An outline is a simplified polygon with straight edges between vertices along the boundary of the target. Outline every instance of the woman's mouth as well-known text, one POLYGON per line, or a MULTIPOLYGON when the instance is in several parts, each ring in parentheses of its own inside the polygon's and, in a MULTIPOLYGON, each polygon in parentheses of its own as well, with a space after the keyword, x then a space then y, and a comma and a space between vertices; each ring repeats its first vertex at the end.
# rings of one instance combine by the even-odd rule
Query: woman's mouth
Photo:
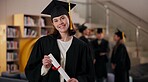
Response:
POLYGON ((65 28, 65 26, 67 25, 63 24, 58 27, 60 28, 65 28))

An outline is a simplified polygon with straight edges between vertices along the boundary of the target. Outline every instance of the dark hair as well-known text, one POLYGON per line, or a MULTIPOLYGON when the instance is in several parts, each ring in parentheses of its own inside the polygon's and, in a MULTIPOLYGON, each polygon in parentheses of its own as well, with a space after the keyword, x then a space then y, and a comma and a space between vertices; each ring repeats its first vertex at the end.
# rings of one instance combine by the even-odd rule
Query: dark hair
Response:
MULTIPOLYGON (((70 29, 70 25, 69 24, 68 32, 69 36, 74 35, 76 33, 76 29, 75 31, 74 27, 72 23, 72 29, 70 29)), ((54 30, 54 31, 52 35, 56 38, 59 39, 61 38, 61 36, 59 32, 55 27, 54 30)), ((68 14, 65 15, 68 16, 70 22, 70 15, 68 14)), ((53 19, 52 21, 53 17, 51 20, 53 23, 53 19)))
POLYGON ((116 35, 122 40, 123 39, 122 34, 123 33, 119 34, 121 33, 115 33, 115 35, 116 35))

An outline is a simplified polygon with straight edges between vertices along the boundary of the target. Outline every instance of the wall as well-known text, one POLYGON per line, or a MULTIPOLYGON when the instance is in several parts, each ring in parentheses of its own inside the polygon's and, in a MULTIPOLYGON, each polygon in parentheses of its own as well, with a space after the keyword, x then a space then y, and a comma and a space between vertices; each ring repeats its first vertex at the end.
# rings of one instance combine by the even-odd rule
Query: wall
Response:
POLYGON ((102 7, 102 6, 95 4, 93 5, 92 5, 91 9, 92 17, 91 15, 92 19, 92 22, 98 24, 105 25, 106 21, 106 13, 105 8, 102 7), (96 11, 97 11, 97 12, 96 13, 96 11), (95 12, 95 13, 94 14, 94 12, 95 12))
POLYGON ((1 10, 0 16, 1 20, 0 18, 0 24, 9 24, 9 25, 13 24, 12 17, 13 14, 19 13, 34 14, 40 14, 40 13, 44 8, 45 7, 46 7, 51 0, 1 0, 0 3, 1 1, 0 8, 0 12, 1 10))
POLYGON ((77 5, 75 9, 75 13, 76 11, 80 16, 81 17, 85 19, 86 21, 87 17, 87 8, 88 4, 87 6, 86 4, 88 0, 71 0, 71 1, 76 3, 77 5))
POLYGON ((1 0, 0 3, 1 3, 0 6, 0 24, 5 24, 6 22, 6 5, 5 7, 6 3, 6 0, 1 0))
POLYGON ((148 7, 147 3, 148 5, 148 0, 112 0, 113 2, 119 5, 129 11, 133 13, 139 17, 143 19, 148 22, 148 7))

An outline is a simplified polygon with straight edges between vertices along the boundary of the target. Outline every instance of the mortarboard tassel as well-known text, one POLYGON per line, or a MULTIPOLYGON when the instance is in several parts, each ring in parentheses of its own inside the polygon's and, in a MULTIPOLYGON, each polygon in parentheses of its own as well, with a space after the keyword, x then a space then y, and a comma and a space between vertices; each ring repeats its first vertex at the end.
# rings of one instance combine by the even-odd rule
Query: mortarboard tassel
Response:
POLYGON ((122 34, 123 40, 125 43, 125 36, 123 31, 122 34))
POLYGON ((69 1, 69 11, 70 23, 70 30, 73 30, 72 23, 70 10, 71 10, 70 4, 70 0, 69 1))

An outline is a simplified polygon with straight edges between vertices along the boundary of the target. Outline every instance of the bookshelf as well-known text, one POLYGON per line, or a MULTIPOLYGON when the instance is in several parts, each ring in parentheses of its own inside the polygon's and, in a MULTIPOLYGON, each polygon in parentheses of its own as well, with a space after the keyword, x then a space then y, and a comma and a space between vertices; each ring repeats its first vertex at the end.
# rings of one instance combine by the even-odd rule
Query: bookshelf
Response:
POLYGON ((16 25, 20 26, 21 33, 21 37, 24 38, 36 38, 46 35, 50 34, 52 32, 53 28, 50 18, 51 18, 50 16, 42 15, 36 15, 22 14, 15 14, 14 17, 14 25, 16 25))
POLYGON ((40 28, 41 32, 40 30, 40 35, 43 36, 50 34, 53 32, 53 28, 51 20, 49 16, 41 16, 40 23, 41 30, 40 28))
POLYGON ((15 15, 14 16, 14 25, 16 25, 20 26, 21 36, 21 37, 26 38, 34 38, 39 36, 39 27, 38 23, 39 19, 39 16, 35 15, 29 15, 25 14, 27 15, 23 14, 17 14, 15 15))
POLYGON ((14 18, 14 25, 16 25, 20 26, 21 37, 20 40, 20 46, 19 50, 20 54, 20 63, 21 63, 19 67, 20 71, 20 72, 24 72, 25 67, 27 63, 29 57, 34 44, 38 38, 52 33, 54 29, 53 28, 52 24, 51 17, 46 15, 38 15, 22 14, 15 14, 13 18, 14 18))
POLYGON ((34 44, 38 38, 52 33, 53 32, 53 28, 52 23, 50 19, 52 17, 44 15, 39 15, 21 14, 15 14, 13 17, 13 19, 14 25, 0 25, 0 74, 5 71, 12 72, 24 72, 24 69, 28 60, 30 54, 34 44))
POLYGON ((0 34, 1 38, 0 36, 0 46, 2 46, 0 49, 0 58, 1 56, 0 60, 3 62, 0 62, 1 71, 0 72, 6 71, 11 72, 18 72, 19 70, 19 40, 20 30, 19 26, 7 25, 0 25, 0 30, 1 28, 0 34))

